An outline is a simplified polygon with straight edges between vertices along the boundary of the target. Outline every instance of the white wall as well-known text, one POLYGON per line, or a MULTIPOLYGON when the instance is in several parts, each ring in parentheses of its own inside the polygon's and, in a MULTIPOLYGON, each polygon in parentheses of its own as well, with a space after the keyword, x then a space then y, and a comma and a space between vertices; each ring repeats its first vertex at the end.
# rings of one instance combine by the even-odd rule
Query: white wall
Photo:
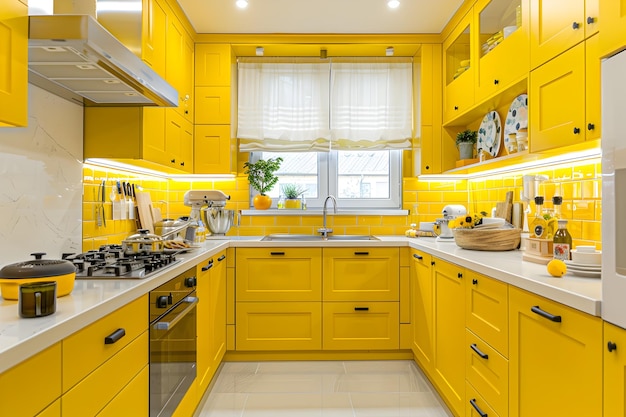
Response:
POLYGON ((83 121, 83 108, 51 94, 33 85, 29 85, 29 109, 28 128, 0 128, 0 267, 10 263, 31 259, 30 252, 47 252, 46 258, 59 258, 63 252, 80 252, 82 245, 82 189, 83 121))

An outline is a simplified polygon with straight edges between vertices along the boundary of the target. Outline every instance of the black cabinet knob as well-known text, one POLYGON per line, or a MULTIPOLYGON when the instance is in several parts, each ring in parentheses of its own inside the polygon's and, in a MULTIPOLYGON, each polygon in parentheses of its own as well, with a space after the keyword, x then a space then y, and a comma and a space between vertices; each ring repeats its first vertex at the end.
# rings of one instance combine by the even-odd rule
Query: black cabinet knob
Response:
POLYGON ((425 169, 428 170, 430 169, 429 165, 426 165, 425 169))
POLYGON ((590 131, 595 129, 595 124, 591 123, 588 123, 587 128, 590 131))
POLYGON ((498 85, 499 84, 499 80, 498 79, 494 79, 494 85, 498 85))
POLYGON ((573 22, 572 25, 572 29, 576 30, 580 28, 580 24, 577 22, 573 22))
POLYGON ((184 161, 180 163, 181 166, 185 166, 185 165, 184 161))
POLYGON ((195 276, 193 277, 187 277, 185 280, 185 286, 189 288, 195 287, 197 284, 197 280, 195 276))
POLYGON ((454 109, 455 111, 459 109, 459 107, 458 106, 454 106, 454 109))
POLYGON ((616 343, 612 342, 613 341, 608 341, 607 346, 608 351, 611 352, 617 349, 617 347, 616 343))
POLYGON ((156 301, 156 304, 157 308, 167 308, 168 304, 168 296, 159 296, 156 301))
POLYGON ((458 278, 462 278, 463 276, 463 274, 462 273, 458 273, 457 276, 458 278))
POLYGON ((473 279, 472 282, 473 285, 477 285, 478 284, 478 280, 477 279, 473 279))
POLYGON ((434 266, 435 265, 435 261, 431 261, 431 266, 434 266))
POLYGON ((573 133, 576 134, 580 134, 580 128, 576 127, 573 129, 573 133))
POLYGON ((175 162, 176 164, 176 160, 175 159, 171 159, 171 161, 170 162, 174 164, 175 162))
POLYGON ((590 16, 586 19, 587 24, 593 24, 595 22, 595 18, 590 16))

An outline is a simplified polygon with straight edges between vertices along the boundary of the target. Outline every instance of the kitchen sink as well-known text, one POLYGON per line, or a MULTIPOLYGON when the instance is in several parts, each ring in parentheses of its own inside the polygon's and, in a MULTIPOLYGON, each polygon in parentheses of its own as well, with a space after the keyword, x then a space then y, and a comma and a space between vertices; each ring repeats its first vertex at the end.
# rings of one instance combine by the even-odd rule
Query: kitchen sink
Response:
POLYGON ((260 239, 263 241, 322 241, 326 240, 331 241, 359 241, 380 240, 376 237, 371 235, 331 235, 326 238, 324 238, 320 235, 292 234, 270 234, 260 239))

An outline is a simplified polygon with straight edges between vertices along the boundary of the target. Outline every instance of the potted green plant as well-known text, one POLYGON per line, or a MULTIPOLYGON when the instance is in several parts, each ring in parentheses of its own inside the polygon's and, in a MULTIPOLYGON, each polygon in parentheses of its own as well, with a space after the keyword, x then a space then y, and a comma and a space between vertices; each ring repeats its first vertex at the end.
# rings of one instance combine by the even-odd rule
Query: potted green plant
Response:
POLYGON ((283 159, 279 157, 275 158, 270 158, 266 160, 261 159, 254 163, 248 162, 244 162, 244 174, 248 175, 248 180, 252 188, 253 188, 259 192, 253 199, 253 204, 256 209, 263 210, 271 207, 272 200, 266 193, 270 191, 278 181, 278 177, 274 173, 279 169, 283 159))
POLYGON ((459 150, 460 154, 460 159, 472 159, 474 154, 474 146, 477 141, 477 131, 473 131, 469 129, 463 131, 458 133, 456 137, 456 144, 459 150))
POLYGON ((301 209, 301 202, 299 198, 306 190, 299 185, 295 184, 286 184, 282 186, 282 191, 285 197, 285 209, 301 209))

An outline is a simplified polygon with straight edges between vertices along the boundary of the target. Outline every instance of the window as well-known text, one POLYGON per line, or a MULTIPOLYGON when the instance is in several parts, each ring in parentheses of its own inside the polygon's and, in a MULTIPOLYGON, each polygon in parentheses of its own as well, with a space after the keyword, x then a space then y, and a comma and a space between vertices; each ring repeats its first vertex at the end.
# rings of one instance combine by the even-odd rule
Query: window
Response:
POLYGON ((297 184, 306 189, 305 196, 308 208, 321 208, 327 195, 334 195, 337 199, 339 207, 346 209, 381 209, 401 208, 401 165, 402 151, 394 150, 361 150, 357 151, 307 152, 298 153, 286 152, 254 152, 251 156, 251 161, 279 157, 284 159, 277 174, 279 181, 269 194, 273 200, 273 207, 275 208, 283 185, 290 183, 297 184))

